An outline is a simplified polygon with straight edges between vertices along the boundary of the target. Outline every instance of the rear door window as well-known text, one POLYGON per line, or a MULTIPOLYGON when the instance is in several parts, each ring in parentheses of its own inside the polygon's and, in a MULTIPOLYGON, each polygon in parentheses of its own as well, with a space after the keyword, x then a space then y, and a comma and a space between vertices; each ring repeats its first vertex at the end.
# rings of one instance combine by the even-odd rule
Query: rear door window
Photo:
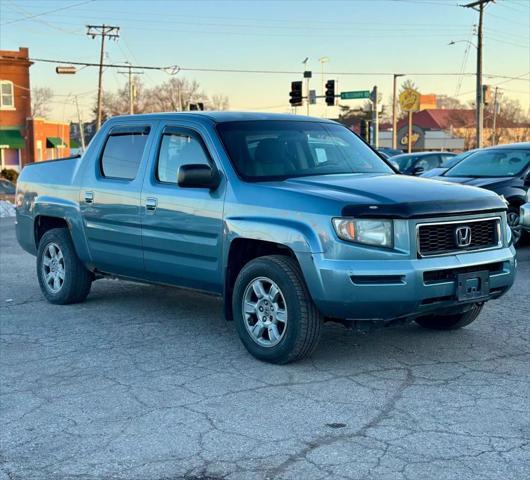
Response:
POLYGON ((101 172, 104 177, 127 180, 132 180, 136 177, 143 155, 149 132, 149 127, 143 127, 141 128, 135 128, 128 131, 118 128, 111 130, 106 142, 101 158, 101 172))

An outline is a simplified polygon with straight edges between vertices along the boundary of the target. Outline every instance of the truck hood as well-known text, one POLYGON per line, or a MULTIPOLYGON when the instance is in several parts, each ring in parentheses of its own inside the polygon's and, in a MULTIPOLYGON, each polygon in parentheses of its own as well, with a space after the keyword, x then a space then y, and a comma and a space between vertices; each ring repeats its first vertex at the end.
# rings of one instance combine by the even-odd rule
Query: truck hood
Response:
POLYGON ((293 178, 282 182, 272 182, 269 186, 311 196, 318 202, 318 198, 325 198, 340 201, 342 205, 342 214, 346 216, 370 217, 411 218, 504 210, 506 206, 499 196, 486 190, 464 186, 458 184, 402 175, 390 174, 367 175, 348 174, 346 175, 329 175, 293 178))

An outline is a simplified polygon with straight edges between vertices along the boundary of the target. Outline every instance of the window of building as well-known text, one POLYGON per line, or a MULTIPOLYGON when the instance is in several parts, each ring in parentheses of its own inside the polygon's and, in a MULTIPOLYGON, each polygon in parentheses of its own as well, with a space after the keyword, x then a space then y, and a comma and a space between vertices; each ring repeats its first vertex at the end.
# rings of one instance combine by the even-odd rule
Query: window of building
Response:
POLYGON ((14 90, 13 83, 10 81, 1 80, 0 83, 0 109, 15 109, 14 100, 14 90))
POLYGON ((173 183, 177 183, 177 176, 180 166, 186 164, 209 164, 208 157, 199 139, 189 133, 181 132, 171 132, 163 135, 159 155, 157 173, 158 180, 162 182, 173 183))
POLYGON ((144 129, 141 133, 133 132, 129 133, 111 134, 107 139, 101 159, 101 169, 103 176, 108 177, 128 180, 132 180, 136 177, 142 158, 149 131, 148 129, 144 129))

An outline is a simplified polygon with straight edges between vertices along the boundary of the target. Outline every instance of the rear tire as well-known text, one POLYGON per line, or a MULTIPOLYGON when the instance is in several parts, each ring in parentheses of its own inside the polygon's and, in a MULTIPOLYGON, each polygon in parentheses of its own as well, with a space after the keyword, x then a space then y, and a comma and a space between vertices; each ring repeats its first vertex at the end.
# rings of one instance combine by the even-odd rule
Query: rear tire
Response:
POLYGON ((57 228, 46 231, 39 242, 37 257, 37 274, 41 290, 45 298, 52 304, 69 304, 84 301, 89 293, 93 279, 92 273, 87 270, 77 256, 68 229, 64 228, 57 228))
POLYGON ((232 299, 235 324, 238 334, 249 353, 258 359, 269 363, 284 364, 300 360, 311 355, 318 343, 323 320, 308 291, 296 260, 289 257, 278 255, 258 257, 245 265, 236 279, 232 299))
POLYGON ((440 315, 434 314, 417 318, 414 320, 417 324, 424 328, 436 330, 457 330, 470 324, 478 317, 482 310, 484 304, 474 304, 471 309, 461 313, 446 315, 440 315))

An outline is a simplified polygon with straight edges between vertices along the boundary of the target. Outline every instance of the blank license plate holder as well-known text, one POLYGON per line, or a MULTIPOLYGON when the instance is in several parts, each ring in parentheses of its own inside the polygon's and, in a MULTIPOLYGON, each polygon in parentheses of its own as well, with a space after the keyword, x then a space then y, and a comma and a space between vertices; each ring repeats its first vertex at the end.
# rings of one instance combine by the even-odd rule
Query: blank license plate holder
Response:
POLYGON ((456 291, 457 301, 462 302, 476 300, 486 298, 489 296, 490 288, 490 280, 488 271, 479 271, 475 272, 469 272, 457 274, 456 291))

